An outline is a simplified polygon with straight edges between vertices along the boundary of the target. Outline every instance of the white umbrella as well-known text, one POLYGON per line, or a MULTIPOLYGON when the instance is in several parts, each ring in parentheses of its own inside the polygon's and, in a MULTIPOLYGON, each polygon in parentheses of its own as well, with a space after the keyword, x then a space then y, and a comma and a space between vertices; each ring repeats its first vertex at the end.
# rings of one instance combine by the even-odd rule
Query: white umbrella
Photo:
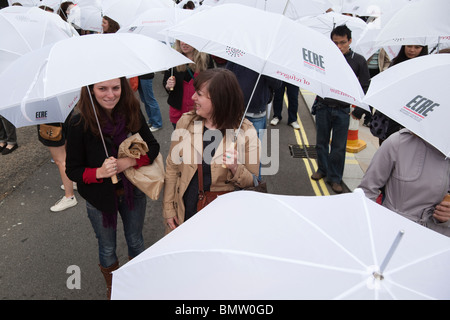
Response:
POLYGON ((138 15, 147 10, 152 8, 156 8, 173 7, 175 3, 171 0, 101 0, 101 5, 103 14, 111 18, 119 23, 120 27, 128 26, 138 15))
POLYGON ((165 36, 159 32, 165 28, 172 26, 195 13, 195 11, 191 10, 181 9, 177 7, 173 7, 169 8, 152 8, 142 13, 127 26, 122 28, 117 32, 122 33, 128 33, 141 34, 162 41, 166 41, 165 36))
POLYGON ((444 42, 450 42, 450 20, 447 18, 450 11, 450 1, 442 0, 422 0, 409 3, 397 11, 379 33, 375 41, 376 45, 380 46, 391 45, 433 45, 444 42))
POLYGON ((297 22, 301 24, 311 28, 323 34, 329 38, 332 30, 336 27, 340 25, 346 25, 352 32, 352 42, 351 46, 352 50, 360 54, 363 54, 363 51, 358 48, 356 44, 360 39, 365 32, 368 26, 362 19, 355 17, 349 16, 334 12, 329 12, 322 14, 308 17, 304 17, 297 20, 297 22))
POLYGON ((328 0, 220 0, 215 4, 217 5, 234 3, 236 4, 240 4, 256 8, 266 11, 282 14, 290 18, 295 20, 305 16, 312 16, 325 13, 327 9, 331 8, 333 4, 328 0))
POLYGON ((67 18, 70 23, 72 23, 82 29, 96 32, 101 33, 103 29, 102 28, 102 17, 101 10, 97 7, 89 5, 76 5, 71 9, 67 18))
POLYGON ((209 53, 245 66, 259 73, 288 82, 324 97, 328 97, 368 108, 361 101, 364 94, 360 85, 354 73, 337 47, 329 38, 282 15, 236 4, 225 4, 212 7, 185 19, 176 25, 165 30, 169 36, 189 44, 200 51, 209 53))
POLYGON ((190 63, 191 61, 176 51, 156 40, 140 35, 116 34, 97 34, 66 39, 28 53, 17 59, 0 75, 0 114, 4 115, 9 121, 20 126, 42 123, 40 116, 46 114, 50 119, 52 112, 59 112, 56 108, 68 108, 73 107, 73 101, 65 99, 61 106, 57 103, 51 104, 49 99, 56 99, 66 94, 79 92, 80 88, 94 83, 124 76, 131 77, 143 74, 165 70, 180 64, 190 63), (47 108, 38 110, 45 113, 35 113, 33 107, 35 103, 47 108))
POLYGON ((12 62, 24 54, 31 51, 52 43, 78 35, 75 29, 55 14, 43 10, 36 7, 28 7, 12 6, 0 10, 0 73, 12 62))
POLYGON ((450 109, 448 105, 448 89, 445 80, 450 72, 450 54, 433 54, 407 60, 384 71, 372 78, 371 83, 364 99, 367 103, 416 134, 442 152, 446 157, 450 157, 450 127, 447 122, 450 117, 450 109))
POLYGON ((338 0, 331 0, 339 6, 338 10, 342 13, 350 13, 359 16, 371 16, 378 17, 391 12, 394 12, 410 2, 410 0, 348 0, 344 1, 338 0))
POLYGON ((450 299, 448 266, 450 262, 450 239, 411 221, 365 198, 362 190, 358 189, 353 193, 321 197, 287 196, 240 191, 220 196, 200 212, 142 253, 113 273, 112 299, 230 300, 327 299, 450 299))

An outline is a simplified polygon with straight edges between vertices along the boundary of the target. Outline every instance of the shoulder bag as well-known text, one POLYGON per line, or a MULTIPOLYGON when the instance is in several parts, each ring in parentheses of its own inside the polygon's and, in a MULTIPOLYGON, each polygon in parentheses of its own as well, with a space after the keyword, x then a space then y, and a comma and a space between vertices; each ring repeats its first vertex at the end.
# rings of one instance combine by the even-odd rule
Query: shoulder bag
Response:
POLYGON ((199 189, 197 205, 197 213, 201 210, 218 197, 218 196, 233 191, 204 191, 203 188, 203 172, 202 163, 198 164, 198 179, 199 189))

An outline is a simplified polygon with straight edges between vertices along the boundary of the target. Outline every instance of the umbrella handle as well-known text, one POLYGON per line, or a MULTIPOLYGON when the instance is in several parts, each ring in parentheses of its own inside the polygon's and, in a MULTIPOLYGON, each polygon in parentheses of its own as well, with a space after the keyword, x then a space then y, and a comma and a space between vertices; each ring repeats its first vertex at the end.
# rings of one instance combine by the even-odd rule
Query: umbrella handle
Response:
MULTIPOLYGON (((236 144, 234 141, 231 143, 231 148, 234 149, 236 144)), ((225 164, 223 162, 222 167, 223 168, 227 169, 225 168, 227 168, 225 164)))
POLYGON ((111 175, 111 179, 113 184, 117 184, 118 182, 118 180, 117 175, 113 175, 112 177, 111 175))

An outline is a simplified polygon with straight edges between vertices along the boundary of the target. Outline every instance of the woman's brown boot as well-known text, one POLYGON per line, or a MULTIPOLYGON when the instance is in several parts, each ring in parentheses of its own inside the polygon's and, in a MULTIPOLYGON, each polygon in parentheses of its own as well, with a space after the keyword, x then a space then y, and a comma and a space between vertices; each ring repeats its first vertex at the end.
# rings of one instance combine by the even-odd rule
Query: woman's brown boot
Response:
POLYGON ((99 264, 100 269, 105 279, 107 287, 107 297, 109 301, 111 298, 112 278, 112 272, 118 269, 119 267, 119 261, 116 261, 114 264, 107 268, 105 268, 99 264))

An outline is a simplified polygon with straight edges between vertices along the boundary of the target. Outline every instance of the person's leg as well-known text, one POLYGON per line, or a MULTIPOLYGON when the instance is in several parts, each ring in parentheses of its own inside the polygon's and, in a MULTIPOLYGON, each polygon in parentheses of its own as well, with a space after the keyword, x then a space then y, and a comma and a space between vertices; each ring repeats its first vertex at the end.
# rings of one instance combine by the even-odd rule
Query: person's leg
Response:
POLYGON ((88 216, 97 238, 98 242, 99 262, 99 266, 105 280, 107 289, 107 298, 109 299, 111 294, 112 278, 112 271, 118 269, 119 263, 116 253, 116 226, 105 226, 103 222, 103 215, 101 211, 97 209, 88 202, 86 202, 88 216))
POLYGON ((2 117, 2 119, 1 119, 6 133, 7 145, 12 146, 17 145, 17 140, 16 127, 10 122, 6 119, 2 117))
POLYGON ((258 136, 259 139, 262 140, 266 127, 267 122, 266 117, 266 116, 255 118, 246 116, 246 118, 250 121, 251 121, 257 132, 258 136))
POLYGON ((48 148, 55 163, 57 165, 64 188, 65 196, 56 202, 50 209, 53 212, 59 212, 74 206, 77 205, 77 201, 74 195, 74 188, 73 183, 67 176, 65 172, 65 164, 66 154, 65 145, 57 147, 48 147, 48 148))
MULTIPOLYGON (((267 121, 265 116, 257 118, 247 117, 246 118, 250 121, 251 121, 257 132, 258 137, 261 143, 265 132, 267 121)), ((261 180, 261 164, 260 162, 259 170, 258 179, 261 180)))
POLYGON ((127 242, 128 250, 128 255, 130 259, 135 257, 145 250, 143 235, 142 233, 144 224, 147 200, 146 199, 146 195, 136 187, 134 189, 134 207, 131 211, 128 207, 124 196, 120 197, 119 210, 123 222, 125 237, 127 242))
POLYGON ((154 128, 162 128, 162 118, 160 108, 158 103, 154 96, 153 87, 152 85, 153 79, 140 79, 140 88, 143 87, 139 92, 141 95, 141 91, 144 98, 144 102, 147 114, 149 118, 149 123, 151 123, 154 128))
POLYGON ((7 138, 6 131, 3 124, 3 119, 0 115, 0 151, 2 151, 6 146, 7 142, 7 138))
POLYGON ((292 123, 297 121, 298 103, 299 91, 299 87, 291 84, 286 84, 287 89, 288 105, 288 124, 292 123))
POLYGON ((331 124, 330 107, 322 103, 316 103, 316 113, 315 117, 316 127, 316 148, 317 156, 318 168, 317 172, 323 176, 327 176, 328 172, 328 167, 329 147, 331 132, 331 124))
POLYGON ((64 186, 64 189, 66 198, 70 198, 74 196, 73 182, 68 178, 65 171, 66 167, 65 166, 66 152, 65 145, 57 147, 48 147, 48 148, 53 159, 58 168, 62 182, 64 186))
POLYGON ((334 108, 332 114, 333 121, 332 128, 333 132, 332 137, 330 154, 328 168, 328 180, 331 184, 334 182, 340 184, 342 180, 343 173, 345 164, 346 148, 350 115, 349 117, 350 108, 349 107, 345 108, 334 108))
POLYGON ((150 126, 152 125, 151 120, 151 113, 150 106, 146 99, 146 95, 144 93, 144 85, 142 80, 140 78, 139 80, 140 84, 139 82, 138 90, 139 96, 141 100, 144 105, 145 110, 148 118, 148 123, 147 121, 148 126, 150 126))
POLYGON ((273 118, 277 117, 280 121, 282 118, 282 111, 283 101, 285 90, 285 86, 283 81, 283 85, 279 88, 274 91, 273 104, 273 118))

